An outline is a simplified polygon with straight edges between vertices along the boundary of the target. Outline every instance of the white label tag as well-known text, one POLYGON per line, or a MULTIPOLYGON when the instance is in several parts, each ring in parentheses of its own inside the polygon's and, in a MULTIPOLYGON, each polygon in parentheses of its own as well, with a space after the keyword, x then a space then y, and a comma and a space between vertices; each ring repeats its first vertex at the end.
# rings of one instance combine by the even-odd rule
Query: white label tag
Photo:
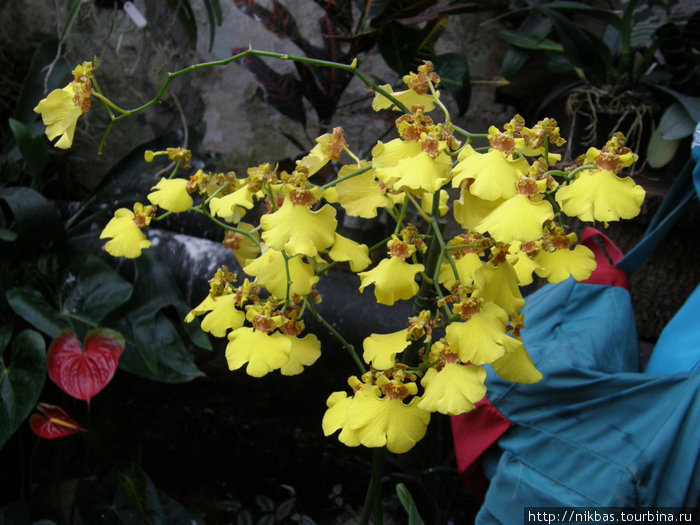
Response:
POLYGON ((124 2, 123 8, 127 14, 131 19, 139 28, 143 28, 147 25, 147 21, 143 15, 131 1, 124 2))

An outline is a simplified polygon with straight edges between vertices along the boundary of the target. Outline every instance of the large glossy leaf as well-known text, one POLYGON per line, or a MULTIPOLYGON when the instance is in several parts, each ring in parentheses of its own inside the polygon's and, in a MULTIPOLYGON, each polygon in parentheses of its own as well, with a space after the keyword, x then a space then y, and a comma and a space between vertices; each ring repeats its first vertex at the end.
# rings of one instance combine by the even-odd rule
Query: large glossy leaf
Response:
POLYGON ((329 19, 334 23, 342 27, 345 31, 350 32, 352 29, 353 16, 352 15, 352 0, 314 0, 314 2, 324 9, 329 19))
POLYGON ((4 201, 12 213, 12 225, 11 230, 18 234, 18 240, 31 244, 62 243, 65 239, 65 233, 63 229, 62 222, 54 205, 39 193, 29 187, 19 186, 17 187, 6 187, 0 189, 0 199, 4 201))
POLYGON ((253 0, 234 0, 235 5, 243 12, 247 15, 263 24, 266 29, 280 38, 288 39, 295 43, 301 50, 309 56, 314 57, 319 57, 319 50, 305 39, 301 34, 298 28, 296 21, 287 8, 277 0, 272 0, 272 10, 268 10, 253 0))
POLYGON ((679 102, 675 102, 665 110, 659 122, 658 128, 664 140, 670 141, 683 138, 692 134, 695 128, 696 123, 690 116, 683 106, 679 102))
POLYGON ((61 407, 44 403, 39 403, 37 407, 38 412, 31 415, 29 419, 30 427, 35 434, 45 439, 56 439, 85 431, 61 407))
MULTIPOLYGON (((58 295, 54 303, 61 305, 60 314, 68 319, 86 319, 95 326, 110 312, 127 301, 132 293, 132 285, 123 278, 111 267, 96 256, 89 253, 71 249, 60 253, 53 253, 41 260, 41 268, 47 278, 55 283, 58 295)), ((84 338, 85 331, 76 330, 79 338, 84 338)))
POLYGON ((32 186, 35 190, 40 188, 40 178, 46 164, 48 157, 48 149, 45 140, 40 136, 32 136, 29 127, 20 121, 10 118, 9 124, 15 138, 18 148, 32 181, 32 186))
POLYGON ((378 48, 384 60, 390 68, 400 75, 404 75, 416 67, 416 56, 419 44, 422 39, 423 33, 421 29, 396 22, 391 22, 383 27, 380 31, 378 37, 378 48))
POLYGON ((134 463, 128 468, 116 469, 108 475, 96 480, 86 479, 81 481, 76 492, 76 512, 80 523, 97 523, 109 525, 203 525, 204 521, 198 512, 187 509, 158 489, 142 469, 134 463))
POLYGON ((471 91, 470 73, 468 59, 463 55, 456 53, 447 53, 435 57, 433 63, 436 71, 440 77, 440 87, 447 90, 458 105, 459 115, 464 114, 469 106, 471 91))
POLYGON ((119 359, 124 349, 124 338, 117 331, 103 328, 90 331, 86 336, 84 350, 73 330, 64 330, 52 341, 47 354, 47 368, 49 377, 59 388, 72 397, 88 402, 111 381, 118 366, 119 359))
POLYGON ((575 24, 562 13, 542 6, 537 6, 540 11, 551 19, 567 58, 576 66, 582 69, 586 77, 593 83, 600 83, 605 81, 607 67, 610 62, 610 51, 600 38, 595 35, 584 30, 575 24))
POLYGON ((492 31, 492 35, 514 46, 525 49, 536 51, 563 53, 564 47, 559 43, 541 36, 518 31, 502 30, 492 31))
POLYGON ((543 7, 564 13, 578 14, 588 16, 610 24, 619 31, 623 29, 623 19, 614 11, 597 8, 586 4, 582 2, 570 1, 556 1, 542 4, 535 4, 522 8, 508 11, 484 22, 482 25, 488 25, 503 18, 528 12, 543 7))
POLYGON ((53 252, 47 257, 42 259, 40 265, 44 279, 52 283, 53 295, 49 298, 36 289, 25 287, 17 287, 9 290, 6 295, 8 302, 15 313, 39 330, 53 338, 63 329, 69 327, 81 338, 91 329, 99 325, 104 317, 110 312, 127 301, 131 293, 132 287, 110 267, 94 255, 71 249, 61 252, 53 252))
MULTIPOLYGON (((247 56, 236 62, 254 75, 259 85, 257 92, 260 99, 271 105, 281 113, 304 126, 306 125, 306 117, 302 97, 302 90, 298 80, 291 74, 279 74, 263 62, 260 58, 253 56, 247 56)), ((233 49, 232 54, 239 54, 243 49, 233 49)))
POLYGON ((670 140, 665 140, 662 135, 659 128, 657 128, 652 135, 647 146, 646 157, 647 162, 651 168, 660 168, 668 164, 675 155, 678 149, 680 143, 679 139, 670 140))
POLYGON ((8 325, 0 329, 3 343, 0 347, 0 450, 30 413, 37 401, 44 385, 46 374, 46 363, 44 339, 39 333, 32 330, 21 331, 12 342, 8 352, 7 344, 12 328, 8 325))
POLYGON ((373 26, 378 27, 392 21, 414 17, 422 13, 427 9, 437 4, 437 0, 390 0, 376 17, 372 21, 373 26))
POLYGON ((662 85, 652 84, 653 87, 662 91, 668 94, 676 101, 682 105, 692 120, 696 122, 700 121, 700 96, 690 96, 682 94, 675 90, 662 85))
POLYGON ((16 287, 9 290, 6 294, 6 298, 10 306, 15 313, 37 329, 50 337, 55 337, 68 323, 47 301, 45 297, 36 289, 27 287, 16 287))
POLYGON ((177 16, 186 34, 191 46, 195 48, 197 41, 197 24, 195 15, 189 0, 166 0, 170 8, 177 16))
MULTIPOLYGON (((134 292, 129 301, 105 319, 104 324, 116 329, 123 334, 126 340, 125 350, 120 361, 120 368, 143 377, 164 382, 185 382, 202 375, 189 354, 177 329, 166 313, 170 314, 185 331, 195 329, 180 322, 189 310, 170 271, 154 251, 146 250, 142 256, 135 260, 136 276, 134 283, 134 292)), ((200 339, 193 339, 199 346, 206 347, 208 342, 201 333, 197 336, 190 332, 191 338, 200 337, 200 339)))
POLYGON ((422 37, 419 43, 416 55, 416 63, 428 60, 433 60, 435 56, 435 45, 437 41, 447 29, 448 25, 448 17, 439 17, 428 22, 422 30, 422 37))
POLYGON ((396 486, 396 492, 404 508, 408 514, 408 525, 424 525, 424 522, 419 514, 414 500, 407 487, 402 483, 398 483, 396 486))
POLYGON ((45 97, 50 91, 58 87, 63 83, 65 78, 71 72, 71 67, 62 55, 57 59, 57 49, 58 41, 53 37, 42 42, 33 55, 29 70, 22 85, 22 91, 15 107, 14 118, 28 126, 32 136, 43 134, 45 127, 39 117, 33 110, 41 99, 45 97), (46 67, 53 63, 50 73, 46 67))

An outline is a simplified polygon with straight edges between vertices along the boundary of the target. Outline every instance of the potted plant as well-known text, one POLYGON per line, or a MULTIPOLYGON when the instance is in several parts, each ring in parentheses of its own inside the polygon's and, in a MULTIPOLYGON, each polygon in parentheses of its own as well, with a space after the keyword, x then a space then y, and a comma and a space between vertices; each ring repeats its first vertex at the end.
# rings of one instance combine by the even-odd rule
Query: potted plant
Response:
POLYGON ((516 29, 496 29, 492 34, 511 45, 502 63, 501 75, 513 82, 508 91, 518 93, 521 102, 530 93, 548 93, 534 100, 534 112, 550 112, 554 103, 561 102, 572 120, 570 130, 583 129, 581 141, 589 145, 617 130, 623 131, 638 152, 646 153, 646 161, 651 168, 663 167, 674 156, 681 141, 691 135, 694 125, 700 118, 700 99, 696 92, 700 74, 699 34, 700 12, 674 14, 675 1, 663 7, 632 0, 620 9, 600 9, 582 2, 548 2, 515 9, 486 23, 508 20, 519 24, 516 29), (537 70, 532 62, 545 59, 546 73, 537 70), (534 76, 533 88, 525 90, 525 82, 534 76))

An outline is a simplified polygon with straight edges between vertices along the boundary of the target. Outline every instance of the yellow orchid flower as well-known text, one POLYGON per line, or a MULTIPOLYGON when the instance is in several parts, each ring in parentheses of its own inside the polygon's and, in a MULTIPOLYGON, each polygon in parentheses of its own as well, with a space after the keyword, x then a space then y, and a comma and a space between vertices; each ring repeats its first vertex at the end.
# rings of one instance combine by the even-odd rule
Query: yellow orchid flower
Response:
MULTIPOLYGON (((430 94, 419 94, 412 89, 394 92, 390 84, 386 84, 378 86, 395 98, 410 110, 414 106, 419 105, 423 107, 425 112, 429 112, 433 110, 435 106, 435 98, 430 94)), ((372 104, 372 110, 377 111, 390 108, 396 111, 400 110, 392 101, 380 93, 376 91, 372 104)))
POLYGON ((270 334, 247 327, 241 327, 230 332, 228 336, 229 342, 226 347, 225 356, 230 370, 235 370, 247 364, 246 373, 254 377, 261 377, 274 370, 280 369, 289 362, 292 343, 290 338, 278 332, 270 334))
POLYGON ((314 212, 307 206, 293 203, 288 197, 276 212, 261 217, 260 224, 263 230, 262 238, 270 247, 280 251, 284 250, 290 256, 301 254, 311 257, 317 256, 319 250, 330 247, 335 239, 335 230, 337 226, 336 211, 332 206, 326 204, 319 210, 314 212))
POLYGON ((597 221, 608 222, 633 218, 639 214, 645 195, 644 189, 638 185, 629 177, 620 178, 611 171, 598 169, 582 171, 574 181, 568 185, 560 187, 555 196, 556 201, 565 213, 570 216, 575 216, 584 221, 592 222, 597 221))
POLYGON ((280 368, 280 373, 287 376, 298 375, 303 371, 305 366, 309 366, 315 363, 321 354, 321 346, 320 342, 314 334, 308 334, 302 338, 291 336, 286 336, 290 342, 289 359, 287 363, 280 368))
POLYGON ((480 233, 488 233, 497 241, 509 243, 515 241, 527 242, 539 239, 543 235, 542 228, 546 221, 554 218, 554 212, 551 204, 545 200, 534 199, 522 194, 517 194, 501 203, 477 224, 475 230, 480 233))
POLYGON ((524 158, 512 160, 499 150, 491 150, 486 153, 479 153, 473 150, 468 144, 459 152, 457 165, 452 169, 452 187, 459 187, 465 180, 472 179, 473 181, 468 187, 468 191, 473 195, 481 199, 492 201, 499 199, 507 199, 517 194, 516 184, 520 177, 526 175, 529 171, 529 164, 524 158))
MULTIPOLYGON (((324 434, 328 436, 340 429, 339 440, 348 446, 385 447, 392 453, 404 453, 411 449, 425 435, 431 414, 417 407, 420 398, 414 396, 408 404, 404 403, 405 396, 415 395, 417 388, 415 383, 399 384, 394 388, 387 388, 383 397, 379 397, 382 393, 379 386, 356 384, 360 381, 351 377, 351 385, 355 391, 354 396, 348 399, 346 392, 334 392, 327 400, 328 409, 323 420, 324 434)), ((383 378, 382 386, 397 383, 383 378)))
MULTIPOLYGON (((392 201, 386 194, 386 186, 375 178, 374 169, 341 182, 325 191, 324 196, 328 202, 340 204, 348 215, 365 218, 373 218, 377 216, 378 209, 392 206, 392 201)), ((346 165, 339 170, 338 179, 370 164, 366 161, 362 161, 360 166, 346 165)))
POLYGON ((370 265, 371 261, 368 254, 370 249, 364 244, 360 244, 337 233, 336 232, 333 246, 328 255, 333 261, 345 261, 349 262, 351 271, 356 272, 362 271, 370 265))
MULTIPOLYGON (((256 282, 267 289, 274 296, 281 299, 285 298, 287 287, 287 279, 284 262, 284 257, 280 251, 269 248, 257 258, 247 264, 243 269, 247 274, 256 277, 256 282)), ((314 268, 297 256, 288 259, 288 265, 291 281, 289 292, 291 296, 296 295, 304 296, 310 294, 312 290, 312 286, 318 282, 319 277, 314 275, 314 268)))
POLYGON ((192 207, 193 201, 187 190, 188 180, 179 178, 171 179, 160 178, 162 179, 151 189, 156 190, 148 194, 147 198, 151 203, 171 212, 176 213, 187 211, 192 207))
POLYGON ((100 239, 111 238, 105 245, 105 250, 111 255, 115 257, 136 258, 140 256, 143 249, 149 248, 152 245, 135 221, 136 216, 132 211, 125 208, 121 208, 115 211, 114 216, 108 223, 100 235, 100 239))
POLYGON ((432 368, 428 369, 420 382, 426 390, 417 407, 430 412, 437 412, 452 416, 468 412, 474 408, 474 404, 481 400, 487 392, 484 383, 486 372, 482 367, 471 364, 467 365, 457 362, 448 362, 439 370, 432 368))
POLYGON ((507 338, 506 331, 506 324, 508 320, 508 316, 504 310, 494 303, 484 302, 478 312, 472 314, 465 322, 453 322, 447 326, 445 334, 446 340, 452 351, 458 355, 461 362, 479 365, 491 363, 505 355, 506 349, 503 345, 503 341, 507 338))
POLYGON ((402 352, 411 343, 407 338, 407 332, 405 329, 389 334, 372 334, 363 340, 363 347, 364 351, 363 356, 364 361, 376 369, 381 370, 389 369, 394 367, 396 354, 402 352))
POLYGON ((361 280, 359 291, 363 292, 365 287, 375 284, 374 294, 378 303, 391 306, 398 300, 406 300, 412 298, 418 291, 419 287, 415 280, 415 275, 424 270, 424 265, 407 263, 399 257, 391 256, 381 260, 377 266, 371 270, 358 274, 361 280))

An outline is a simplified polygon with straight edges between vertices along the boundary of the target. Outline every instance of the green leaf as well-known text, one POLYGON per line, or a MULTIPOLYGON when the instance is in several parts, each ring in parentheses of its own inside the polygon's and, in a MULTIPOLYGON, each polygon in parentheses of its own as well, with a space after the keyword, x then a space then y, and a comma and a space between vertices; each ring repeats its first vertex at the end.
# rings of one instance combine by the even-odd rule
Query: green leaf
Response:
POLYGON ((569 1, 562 1, 560 2, 551 2, 543 4, 536 4, 523 8, 511 10, 488 20, 480 24, 483 26, 489 25, 501 19, 514 15, 532 11, 537 9, 541 6, 553 10, 583 15, 598 19, 607 23, 613 26, 619 31, 623 27, 623 22, 620 16, 613 11, 599 9, 585 4, 581 2, 569 1))
POLYGON ((65 234, 61 220, 54 205, 39 193, 31 188, 19 186, 17 187, 7 187, 0 189, 0 199, 4 200, 12 213, 13 224, 11 229, 17 233, 20 241, 35 245, 44 245, 51 242, 65 242, 65 234))
POLYGON ((22 85, 21 93, 14 112, 14 118, 28 126, 32 136, 44 134, 45 127, 37 115, 33 110, 41 99, 45 97, 50 91, 60 86, 72 69, 63 56, 56 61, 58 42, 54 37, 43 42, 33 55, 29 70, 22 85), (48 79, 46 79, 47 66, 53 62, 54 64, 48 79))
POLYGON ((47 297, 37 290, 29 287, 19 287, 9 290, 6 295, 8 302, 15 313, 42 332, 53 338, 63 329, 70 327, 81 341, 87 332, 100 324, 103 318, 118 307, 126 302, 131 294, 132 286, 115 272, 112 268, 97 257, 88 253, 72 249, 59 253, 53 253, 41 259, 39 265, 44 278, 54 285, 50 288, 57 291, 55 296, 47 297))
POLYGON ((382 27, 379 32, 377 42, 380 53, 387 64, 393 70, 400 75, 406 74, 414 68, 416 56, 419 44, 422 39, 423 33, 421 29, 404 25, 397 22, 392 22, 382 27))
POLYGON ((48 150, 45 140, 40 136, 32 137, 28 126, 17 120, 10 118, 9 124, 15 138, 19 150, 32 180, 32 187, 36 189, 40 188, 40 178, 46 164, 48 157, 48 150))
POLYGON ((659 130, 664 140, 669 141, 683 138, 692 134, 695 128, 695 122, 680 103, 675 102, 665 110, 659 122, 659 130))
POLYGON ((26 287, 16 287, 7 291, 6 296, 8 302, 10 306, 15 313, 37 329, 52 338, 57 336, 60 331, 68 326, 68 321, 64 318, 50 305, 42 294, 35 289, 26 287))
POLYGON ((10 230, 4 227, 0 226, 0 240, 8 242, 13 242, 18 238, 17 233, 10 230))
POLYGON ((183 27, 191 46, 196 48, 197 38, 197 25, 195 16, 189 0, 167 0, 170 7, 175 13, 183 27))
POLYGON ((134 261, 136 269, 136 278, 134 282, 134 292, 128 303, 119 308, 104 320, 104 324, 118 330, 125 336, 127 343, 120 360, 120 368, 143 377, 159 381, 175 383, 188 381, 202 375, 201 371, 196 367, 172 321, 166 316, 166 312, 174 314, 178 319, 177 323, 185 330, 194 331, 195 327, 185 325, 181 321, 191 309, 185 302, 171 272, 154 251, 146 250, 143 255, 134 261))
POLYGON ((471 90, 469 63, 467 58, 463 55, 456 53, 448 53, 437 56, 433 61, 434 67, 440 78, 440 87, 445 87, 457 104, 460 115, 464 114, 469 107, 471 90))
POLYGON ((700 122, 700 97, 693 97, 686 95, 684 95, 674 90, 661 85, 649 83, 649 85, 666 93, 672 97, 676 101, 680 103, 694 122, 700 122))
POLYGON ((678 148, 680 143, 679 139, 669 141, 664 139, 660 128, 657 128, 651 136, 647 149, 647 161, 649 166, 656 169, 665 166, 673 158, 678 148))
POLYGON ((26 419, 36 404, 43 388, 46 376, 46 364, 45 343, 43 337, 38 332, 31 330, 24 330, 17 335, 10 346, 9 366, 5 361, 5 349, 0 350, 0 398, 0 449, 14 433, 22 422, 26 419))
POLYGON ((536 6, 540 12, 551 19, 566 56, 571 61, 573 65, 582 69, 587 79, 595 84, 605 81, 607 67, 610 62, 610 50, 599 37, 580 28, 560 12, 541 6, 536 6))
MULTIPOLYGON (((42 260, 40 266, 44 272, 54 283, 59 295, 55 303, 61 305, 61 315, 68 319, 85 319, 93 326, 99 325, 110 312, 127 302, 132 292, 132 285, 123 278, 111 267, 96 256, 82 251, 70 249, 60 254, 53 254, 42 260)), ((82 340, 86 333, 76 329, 77 337, 82 340)))
POLYGON ((541 36, 507 30, 498 30, 491 33, 492 35, 513 45, 525 49, 539 51, 563 53, 564 49, 561 44, 541 36))
POLYGON ((406 486, 402 483, 398 483, 396 486, 396 492, 404 508, 407 512, 409 516, 408 521, 408 525, 424 525, 424 522, 420 516, 414 501, 406 486))
POLYGON ((156 487, 154 483, 136 463, 132 463, 129 469, 115 469, 109 475, 95 480, 82 480, 77 487, 75 510, 79 523, 98 523, 108 525, 179 525, 184 524, 203 525, 203 519, 197 511, 187 509, 156 487))

